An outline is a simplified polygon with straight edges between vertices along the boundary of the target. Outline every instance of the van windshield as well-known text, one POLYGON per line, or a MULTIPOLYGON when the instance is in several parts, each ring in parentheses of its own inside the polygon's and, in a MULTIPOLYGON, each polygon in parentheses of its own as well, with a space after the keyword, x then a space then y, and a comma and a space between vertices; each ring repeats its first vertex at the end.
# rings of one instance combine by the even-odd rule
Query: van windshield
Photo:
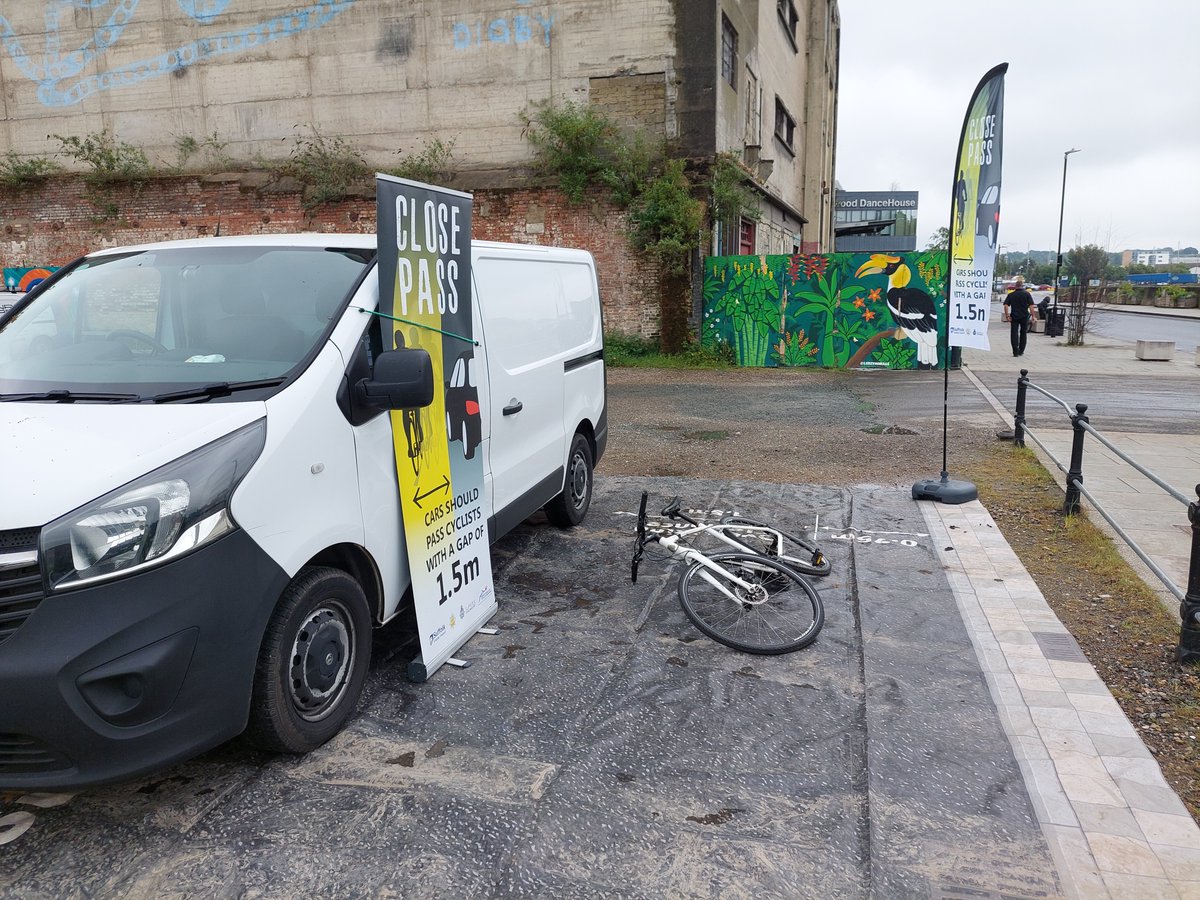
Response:
POLYGON ((189 397, 189 389, 225 385, 276 385, 294 371, 331 328, 332 319, 373 254, 361 249, 224 245, 157 249, 87 258, 46 288, 0 327, 0 400, 50 393, 47 399, 165 399, 189 397))

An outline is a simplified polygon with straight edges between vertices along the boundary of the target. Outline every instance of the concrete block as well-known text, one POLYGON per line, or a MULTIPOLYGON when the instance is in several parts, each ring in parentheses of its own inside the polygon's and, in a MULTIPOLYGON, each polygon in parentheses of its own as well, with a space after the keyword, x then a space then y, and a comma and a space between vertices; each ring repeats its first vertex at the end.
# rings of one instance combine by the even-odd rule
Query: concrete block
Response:
POLYGON ((1038 319, 1034 319, 1030 324, 1029 331, 1032 333, 1044 333, 1045 329, 1045 321, 1038 319))
POLYGON ((1173 359, 1176 343, 1172 341, 1137 340, 1135 353, 1136 359, 1158 361, 1168 361, 1173 359))

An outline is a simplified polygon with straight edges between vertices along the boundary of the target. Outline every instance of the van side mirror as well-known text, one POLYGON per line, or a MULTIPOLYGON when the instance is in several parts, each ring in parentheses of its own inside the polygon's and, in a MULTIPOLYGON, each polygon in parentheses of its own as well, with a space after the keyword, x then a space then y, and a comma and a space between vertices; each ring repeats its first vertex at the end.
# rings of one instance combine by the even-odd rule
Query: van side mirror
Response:
POLYGON ((379 354, 375 360, 371 378, 360 380, 356 386, 359 401, 369 406, 385 409, 402 409, 426 407, 432 402, 434 391, 434 378, 431 358, 426 350, 415 348, 385 351, 379 354))

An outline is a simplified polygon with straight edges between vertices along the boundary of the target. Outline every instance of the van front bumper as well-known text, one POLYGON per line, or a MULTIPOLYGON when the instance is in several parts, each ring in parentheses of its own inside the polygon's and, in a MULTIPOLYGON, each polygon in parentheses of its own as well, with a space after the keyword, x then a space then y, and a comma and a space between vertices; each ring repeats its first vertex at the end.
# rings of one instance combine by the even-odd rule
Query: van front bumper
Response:
POLYGON ((122 780, 193 756, 242 732, 247 722, 254 669, 266 623, 289 578, 243 531, 238 530, 191 554, 157 567, 106 583, 46 596, 13 634, 0 644, 0 789, 62 789, 122 780))

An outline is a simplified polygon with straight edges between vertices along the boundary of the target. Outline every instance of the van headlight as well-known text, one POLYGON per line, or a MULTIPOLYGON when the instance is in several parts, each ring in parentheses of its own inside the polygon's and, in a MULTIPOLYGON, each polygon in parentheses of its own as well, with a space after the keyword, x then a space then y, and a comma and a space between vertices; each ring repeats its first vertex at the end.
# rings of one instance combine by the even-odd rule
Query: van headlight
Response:
POLYGON ((198 548, 237 528, 228 507, 233 492, 260 454, 265 443, 266 423, 264 418, 192 452, 60 518, 43 529, 39 548, 47 590, 65 590, 124 575, 170 560, 198 548))

